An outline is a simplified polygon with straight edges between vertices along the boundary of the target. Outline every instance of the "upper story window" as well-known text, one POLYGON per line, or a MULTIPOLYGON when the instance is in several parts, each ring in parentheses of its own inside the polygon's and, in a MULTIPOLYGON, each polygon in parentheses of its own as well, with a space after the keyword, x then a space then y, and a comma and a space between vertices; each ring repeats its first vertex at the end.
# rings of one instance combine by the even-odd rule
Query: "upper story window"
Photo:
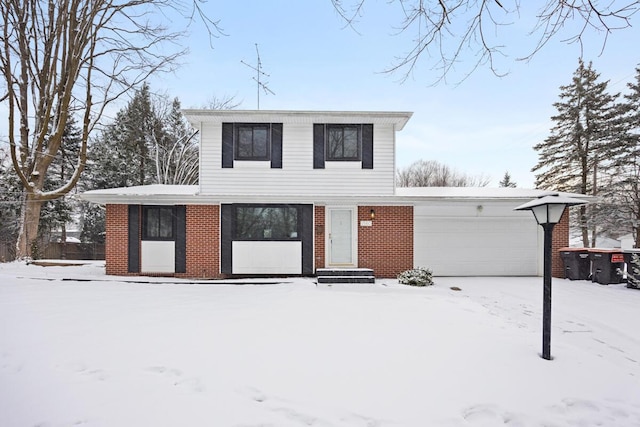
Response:
POLYGON ((373 169, 374 128, 373 124, 332 124, 313 123, 313 169, 325 169, 325 162, 339 161, 360 162, 362 169, 373 169))
POLYGON ((142 215, 142 240, 174 240, 174 221, 175 217, 174 212, 174 208, 170 206, 143 206, 142 215))
POLYGON ((235 160, 270 160, 270 133, 268 124, 240 124, 235 126, 235 138, 236 142, 235 147, 235 160))
POLYGON ((283 123, 222 123, 222 168, 234 168, 234 161, 270 161, 270 167, 275 169, 282 168, 282 141, 283 123))
POLYGON ((327 125, 326 145, 326 160, 360 160, 361 146, 361 126, 351 125, 327 125))

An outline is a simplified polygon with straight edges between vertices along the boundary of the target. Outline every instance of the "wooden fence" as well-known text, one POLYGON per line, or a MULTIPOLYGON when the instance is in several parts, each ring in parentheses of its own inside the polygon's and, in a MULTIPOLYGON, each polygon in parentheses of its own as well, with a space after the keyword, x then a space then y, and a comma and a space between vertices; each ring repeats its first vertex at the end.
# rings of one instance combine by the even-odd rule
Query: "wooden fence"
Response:
MULTIPOLYGON (((105 260, 105 251, 104 244, 96 243, 70 243, 50 242, 42 249, 39 258, 44 259, 58 259, 81 260, 105 260)), ((0 241, 0 262, 8 262, 15 260, 15 242, 0 241)))

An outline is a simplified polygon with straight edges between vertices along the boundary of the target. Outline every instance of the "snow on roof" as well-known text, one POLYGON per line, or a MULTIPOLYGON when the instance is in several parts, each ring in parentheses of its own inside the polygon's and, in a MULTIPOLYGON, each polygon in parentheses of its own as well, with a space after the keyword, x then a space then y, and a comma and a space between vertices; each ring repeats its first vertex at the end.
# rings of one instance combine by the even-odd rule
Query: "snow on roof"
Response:
POLYGON ((396 196, 412 198, 466 198, 489 199, 532 199, 551 194, 557 194, 569 197, 578 197, 585 198, 586 196, 580 194, 556 192, 545 190, 521 188, 499 187, 500 188, 484 187, 396 187, 396 196))
MULTIPOLYGON (((172 185, 154 184, 149 185, 96 190, 90 190, 79 195, 81 199, 96 203, 155 203, 160 204, 201 203, 215 203, 223 201, 230 203, 258 199, 264 202, 282 202, 288 200, 289 196, 274 194, 256 194, 252 196, 242 196, 227 194, 200 194, 198 185, 172 185)), ((574 198, 589 199, 589 196, 571 193, 556 193, 544 190, 517 188, 462 187, 398 187, 394 196, 361 196, 355 195, 347 197, 349 201, 360 204, 367 203, 387 203, 396 204, 405 201, 421 201, 443 199, 477 199, 528 200, 551 194, 556 194, 574 198)), ((344 202, 344 197, 308 194, 304 199, 304 203, 315 203, 319 200, 338 202, 344 202)), ((296 200, 301 203, 300 196, 296 196, 296 200)))
POLYGON ((196 198, 199 192, 199 185, 175 185, 153 184, 149 185, 126 187, 122 187, 87 191, 79 195, 80 198, 87 201, 101 204, 110 203, 136 203, 151 202, 173 204, 183 202, 191 201, 196 198))
POLYGON ((126 187, 122 187, 87 191, 82 194, 85 195, 121 195, 126 196, 139 195, 141 196, 156 195, 193 196, 198 194, 198 185, 178 185, 153 184, 149 185, 126 187))

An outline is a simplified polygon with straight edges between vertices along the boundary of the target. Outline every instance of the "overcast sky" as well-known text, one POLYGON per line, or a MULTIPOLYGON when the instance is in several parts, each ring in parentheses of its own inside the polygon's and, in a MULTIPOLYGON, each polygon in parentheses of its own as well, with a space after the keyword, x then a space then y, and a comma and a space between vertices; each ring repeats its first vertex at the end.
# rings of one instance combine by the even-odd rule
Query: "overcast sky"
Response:
MULTIPOLYGON (((521 187, 533 187, 534 175, 530 172, 538 157, 531 147, 546 137, 551 125, 549 118, 555 111, 552 105, 558 98, 559 86, 570 82, 581 52, 581 46, 560 41, 574 33, 561 33, 529 62, 517 61, 517 57, 528 55, 538 39, 527 35, 533 26, 535 10, 523 10, 519 21, 500 27, 496 35, 509 56, 499 61, 499 71, 509 73, 504 77, 497 77, 486 67, 478 69, 465 80, 459 82, 475 63, 472 51, 463 52, 449 83, 432 84, 439 74, 430 70, 434 60, 426 56, 418 64, 411 78, 401 85, 398 81, 402 75, 381 73, 411 46, 411 34, 398 34, 397 28, 402 18, 398 4, 380 0, 368 0, 354 30, 346 27, 329 0, 302 1, 296 0, 236 0, 230 1, 210 1, 202 6, 211 19, 218 20, 226 35, 212 40, 211 45, 202 25, 193 25, 185 40, 191 52, 176 73, 156 78, 150 82, 152 91, 178 97, 185 108, 203 107, 213 97, 234 96, 242 109, 257 109, 257 91, 254 71, 242 63, 257 64, 255 43, 259 46, 266 84, 276 95, 261 93, 259 108, 293 110, 362 110, 411 111, 415 115, 397 136, 397 165, 402 168, 419 159, 436 160, 471 174, 483 174, 492 178, 491 186, 496 186, 506 170, 521 187)), ((591 61, 603 80, 610 80, 611 92, 624 91, 640 61, 640 19, 639 15, 632 22, 636 27, 610 34, 602 55, 603 34, 590 34, 583 49, 585 62, 591 61)), ((184 24, 173 17, 175 24, 184 24)))

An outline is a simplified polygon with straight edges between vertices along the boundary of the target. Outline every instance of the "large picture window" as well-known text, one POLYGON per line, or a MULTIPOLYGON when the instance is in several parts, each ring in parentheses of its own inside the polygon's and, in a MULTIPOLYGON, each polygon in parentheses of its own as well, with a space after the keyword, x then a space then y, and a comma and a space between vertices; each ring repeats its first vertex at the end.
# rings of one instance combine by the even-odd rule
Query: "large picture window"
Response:
POLYGON ((170 206, 143 206, 142 231, 142 236, 143 240, 174 240, 174 228, 175 221, 174 208, 170 206))
POLYGON ((360 160, 361 144, 361 126, 355 125, 327 125, 326 156, 327 160, 360 160))
POLYGON ((235 156, 236 160, 270 160, 270 126, 267 124, 240 124, 235 127, 236 136, 235 134, 236 145, 235 156))
POLYGON ((235 232, 234 239, 239 240, 298 240, 298 208, 284 205, 280 206, 268 205, 270 206, 243 205, 235 206, 235 232))

